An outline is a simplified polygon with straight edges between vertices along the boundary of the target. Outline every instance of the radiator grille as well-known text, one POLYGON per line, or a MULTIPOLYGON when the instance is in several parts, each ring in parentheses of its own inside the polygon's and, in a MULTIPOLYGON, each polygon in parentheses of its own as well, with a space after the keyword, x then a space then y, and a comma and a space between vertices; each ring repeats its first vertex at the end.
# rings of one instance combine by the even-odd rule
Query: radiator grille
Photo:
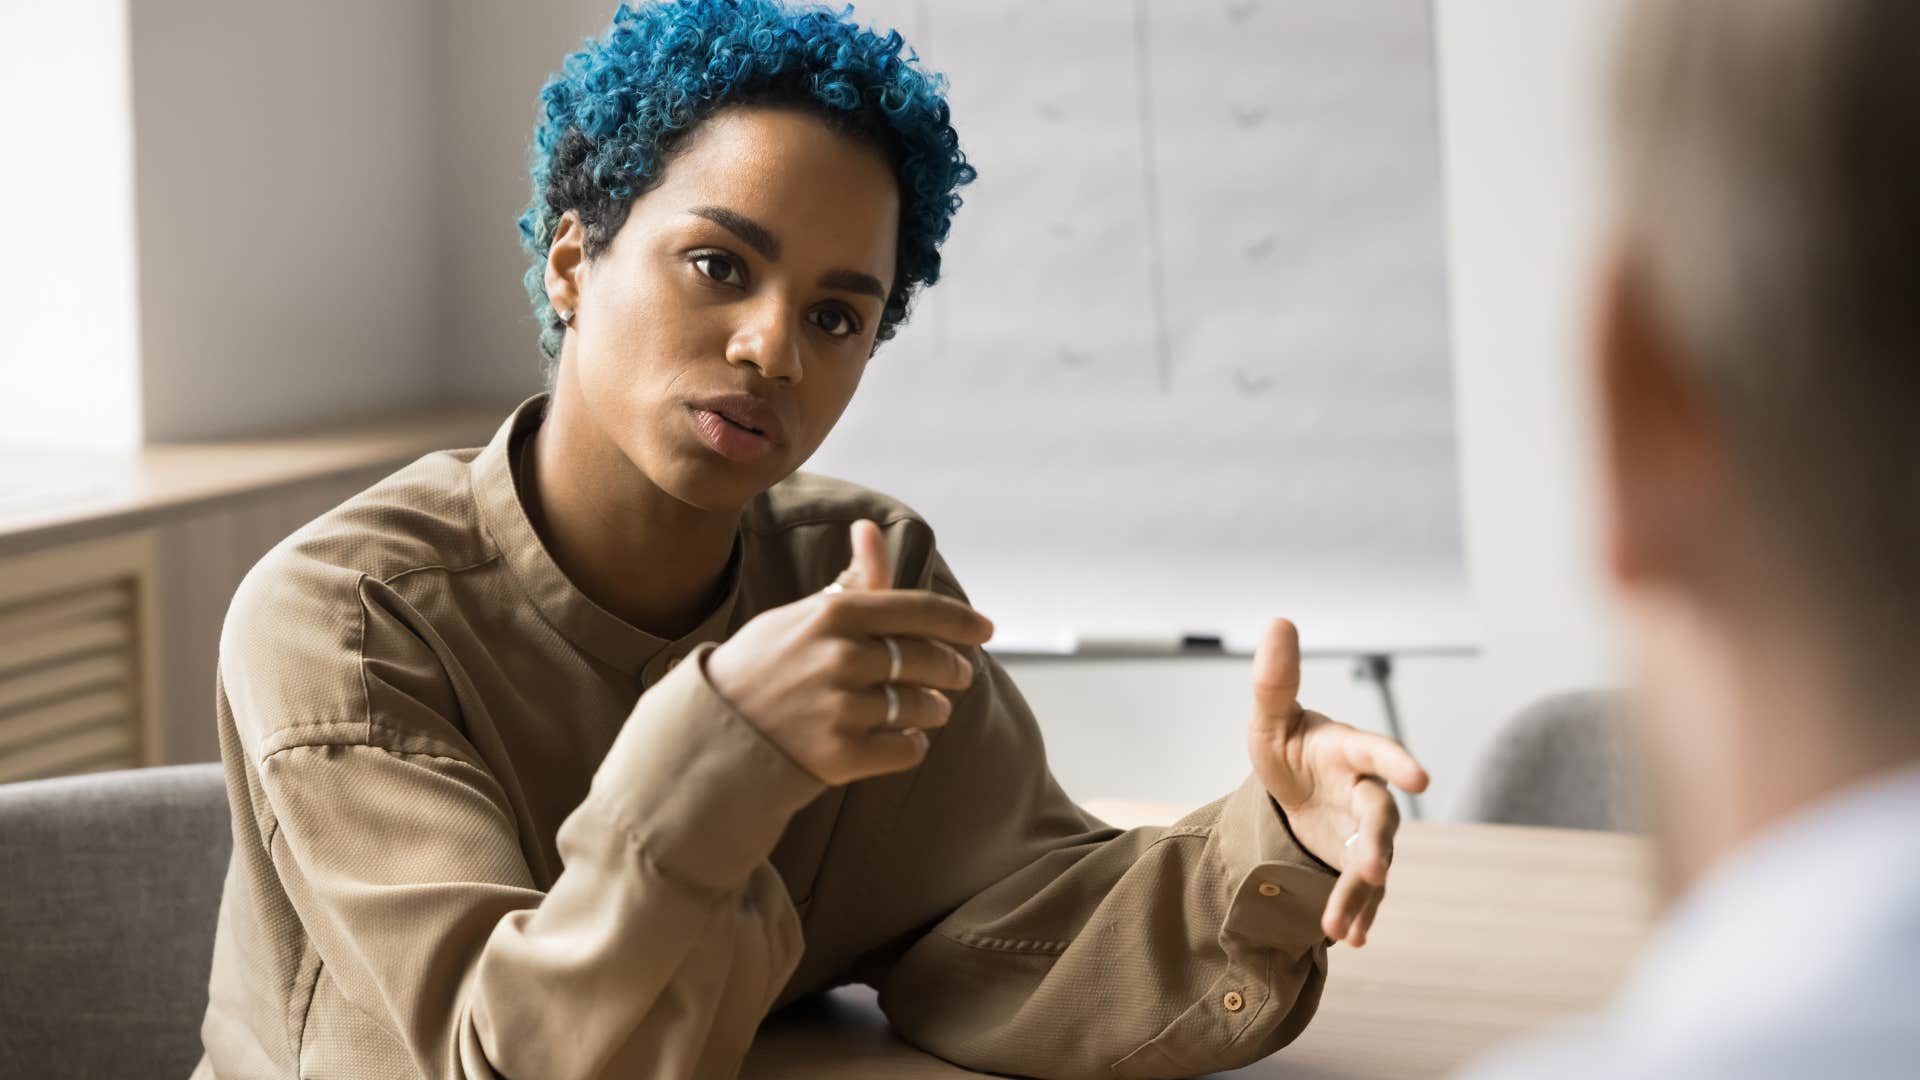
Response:
POLYGON ((54 555, 0 561, 0 782, 144 765, 143 682, 143 600, 151 564, 150 549, 128 538, 65 548, 54 555))

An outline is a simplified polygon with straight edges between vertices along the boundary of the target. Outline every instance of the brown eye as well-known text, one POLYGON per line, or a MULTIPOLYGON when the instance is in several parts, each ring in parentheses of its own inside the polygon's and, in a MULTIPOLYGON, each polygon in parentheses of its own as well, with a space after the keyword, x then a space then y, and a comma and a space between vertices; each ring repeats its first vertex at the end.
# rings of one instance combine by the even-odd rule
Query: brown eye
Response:
POLYGON ((816 309, 809 314, 809 321, 830 335, 836 337, 846 337, 859 332, 859 325, 852 317, 843 311, 833 308, 816 309))
POLYGON ((722 284, 737 285, 743 284, 743 275, 737 263, 730 257, 721 253, 708 252, 695 255, 692 262, 702 274, 722 284))

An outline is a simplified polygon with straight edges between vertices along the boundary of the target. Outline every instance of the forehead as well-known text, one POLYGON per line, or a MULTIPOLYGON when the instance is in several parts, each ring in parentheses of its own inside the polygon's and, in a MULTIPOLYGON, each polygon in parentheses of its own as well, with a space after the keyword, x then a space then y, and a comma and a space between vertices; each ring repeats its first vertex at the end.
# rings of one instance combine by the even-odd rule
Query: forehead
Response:
POLYGON ((833 130, 817 117, 796 109, 759 107, 722 110, 701 124, 666 163, 660 183, 636 201, 632 214, 658 220, 684 217, 695 206, 720 206, 747 216, 774 233, 782 244, 782 259, 816 260, 890 276, 899 222, 899 193, 893 173, 882 151, 865 140, 833 130))

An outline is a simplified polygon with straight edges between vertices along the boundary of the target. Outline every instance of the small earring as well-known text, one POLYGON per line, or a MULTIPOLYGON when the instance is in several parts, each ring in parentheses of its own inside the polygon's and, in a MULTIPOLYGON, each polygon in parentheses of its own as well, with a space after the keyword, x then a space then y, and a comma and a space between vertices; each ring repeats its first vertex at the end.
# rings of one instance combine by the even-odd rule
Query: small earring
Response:
POLYGON ((571 326, 570 325, 575 313, 571 310, 562 310, 558 312, 558 316, 563 325, 571 326))

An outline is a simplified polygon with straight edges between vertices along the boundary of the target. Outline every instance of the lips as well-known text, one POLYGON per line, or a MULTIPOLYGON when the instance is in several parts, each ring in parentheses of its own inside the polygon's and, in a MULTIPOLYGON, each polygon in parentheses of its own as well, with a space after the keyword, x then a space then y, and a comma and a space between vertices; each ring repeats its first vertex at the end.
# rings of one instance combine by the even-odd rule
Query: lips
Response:
POLYGON ((732 426, 776 444, 785 443, 785 426, 777 410, 766 400, 750 394, 727 394, 689 401, 689 406, 695 410, 711 413, 732 426))
POLYGON ((762 459, 785 441, 785 424, 774 407, 764 399, 748 394, 715 396, 686 402, 693 431, 708 448, 722 457, 739 464, 745 464, 762 459))

